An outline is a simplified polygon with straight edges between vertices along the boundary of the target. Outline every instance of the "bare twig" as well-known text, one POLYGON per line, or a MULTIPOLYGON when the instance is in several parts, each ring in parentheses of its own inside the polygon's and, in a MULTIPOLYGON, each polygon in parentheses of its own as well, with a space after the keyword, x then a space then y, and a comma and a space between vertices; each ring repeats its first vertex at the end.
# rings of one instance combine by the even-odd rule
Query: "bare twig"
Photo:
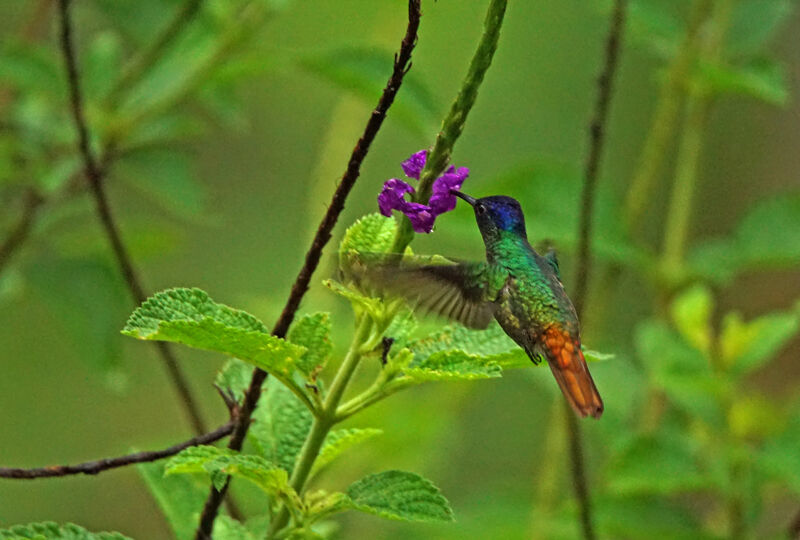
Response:
POLYGON ((27 238, 33 227, 38 209, 44 201, 42 197, 34 190, 30 189, 25 193, 22 212, 18 220, 0 246, 0 275, 14 254, 27 238))
MULTIPOLYGON (((67 73, 72 114, 78 138, 78 148, 84 164, 84 171, 88 181, 90 191, 95 201, 99 219, 108 238, 124 279, 135 301, 140 304, 147 298, 131 258, 123 242, 117 225, 112 213, 104 187, 105 169, 96 158, 90 147, 90 138, 84 112, 76 58, 72 38, 72 29, 69 10, 70 0, 59 0, 59 7, 61 18, 61 45, 67 73)), ((199 434, 206 431, 205 424, 183 373, 170 347, 165 343, 158 342, 156 346, 195 431, 199 434)))
POLYGON ((106 458, 95 461, 86 462, 74 465, 62 465, 37 468, 10 468, 0 467, 0 478, 19 479, 31 479, 70 476, 79 474, 94 475, 104 471, 138 463, 151 462, 175 455, 184 449, 193 446, 210 444, 228 435, 233 431, 234 421, 232 420, 213 431, 193 438, 161 450, 153 451, 139 452, 112 458, 106 458))
MULTIPOLYGON (((597 99, 590 127, 590 146, 586 162, 581 200, 575 286, 572 298, 579 318, 582 316, 586 302, 591 263, 590 253, 592 218, 600 158, 602 153, 614 74, 616 70, 626 6, 626 0, 615 0, 606 45, 604 66, 597 82, 597 99)), ((579 507, 583 537, 588 540, 595 538, 595 534, 592 519, 592 509, 584 462, 580 427, 575 416, 571 411, 566 411, 567 429, 572 467, 573 486, 579 507)))
MULTIPOLYGON (((360 173, 360 168, 372 142, 376 136, 411 64, 410 60, 416 41, 421 14, 419 0, 408 0, 408 25, 398 53, 396 54, 392 73, 376 107, 372 112, 362 135, 354 147, 345 172, 333 195, 329 206, 319 225, 301 268, 292 287, 285 306, 272 331, 275 336, 284 337, 290 327, 300 303, 308 288, 310 280, 319 263, 324 248, 330 239, 334 227, 344 207, 346 200, 360 173)), ((263 370, 255 369, 245 397, 240 416, 228 446, 235 450, 240 450, 249 427, 251 416, 261 394, 261 387, 267 376, 263 370)), ((200 540, 209 539, 218 510, 228 488, 228 483, 220 491, 212 487, 202 513, 196 536, 200 540)))

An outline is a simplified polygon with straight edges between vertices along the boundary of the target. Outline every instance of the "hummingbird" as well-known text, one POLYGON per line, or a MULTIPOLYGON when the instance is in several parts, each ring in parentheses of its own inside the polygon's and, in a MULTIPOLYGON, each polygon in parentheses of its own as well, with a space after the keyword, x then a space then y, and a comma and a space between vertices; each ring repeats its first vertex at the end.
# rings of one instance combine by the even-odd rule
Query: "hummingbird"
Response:
POLYGON ((416 303, 419 307, 475 329, 486 329, 494 317, 509 337, 521 347, 536 365, 545 358, 565 398, 579 416, 599 418, 603 411, 603 403, 591 376, 581 348, 578 316, 561 282, 557 258, 553 250, 542 256, 528 243, 523 212, 518 201, 508 196, 492 196, 476 199, 459 191, 451 190, 452 194, 471 204, 486 248, 486 261, 426 264, 395 261, 384 264, 377 281, 385 288, 416 303))

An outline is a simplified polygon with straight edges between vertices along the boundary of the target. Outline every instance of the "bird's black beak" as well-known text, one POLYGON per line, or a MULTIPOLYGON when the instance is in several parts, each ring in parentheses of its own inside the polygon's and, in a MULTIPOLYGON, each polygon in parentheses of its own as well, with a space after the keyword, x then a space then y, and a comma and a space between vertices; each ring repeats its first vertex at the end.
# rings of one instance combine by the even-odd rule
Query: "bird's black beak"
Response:
POLYGON ((450 193, 464 200, 468 203, 473 206, 476 202, 476 199, 459 191, 452 189, 451 188, 450 193))

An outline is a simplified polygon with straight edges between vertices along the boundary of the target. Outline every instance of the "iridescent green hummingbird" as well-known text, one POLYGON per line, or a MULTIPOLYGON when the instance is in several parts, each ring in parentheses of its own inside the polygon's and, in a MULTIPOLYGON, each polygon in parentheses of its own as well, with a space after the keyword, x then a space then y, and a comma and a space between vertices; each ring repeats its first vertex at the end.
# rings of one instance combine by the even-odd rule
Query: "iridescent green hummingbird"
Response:
POLYGON ((600 417, 603 411, 603 403, 590 374, 581 349, 578 318, 560 280, 558 264, 553 251, 541 257, 528 242, 522 210, 517 200, 506 196, 493 196, 477 199, 452 189, 453 194, 472 205, 486 249, 486 262, 471 262, 435 264, 391 263, 384 265, 379 280, 382 286, 417 303, 423 308, 459 322, 468 327, 484 330, 494 317, 506 333, 524 350, 534 363, 546 358, 553 374, 567 401, 580 416, 600 417))

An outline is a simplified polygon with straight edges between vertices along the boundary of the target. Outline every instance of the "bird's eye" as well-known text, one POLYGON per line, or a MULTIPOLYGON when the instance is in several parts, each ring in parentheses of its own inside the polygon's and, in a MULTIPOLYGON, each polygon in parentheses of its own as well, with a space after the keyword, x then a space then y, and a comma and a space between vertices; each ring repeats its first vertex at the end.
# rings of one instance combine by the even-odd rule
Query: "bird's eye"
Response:
POLYGON ((481 204, 477 204, 479 205, 476 205, 476 212, 479 214, 483 214, 486 212, 486 208, 485 205, 481 204))

